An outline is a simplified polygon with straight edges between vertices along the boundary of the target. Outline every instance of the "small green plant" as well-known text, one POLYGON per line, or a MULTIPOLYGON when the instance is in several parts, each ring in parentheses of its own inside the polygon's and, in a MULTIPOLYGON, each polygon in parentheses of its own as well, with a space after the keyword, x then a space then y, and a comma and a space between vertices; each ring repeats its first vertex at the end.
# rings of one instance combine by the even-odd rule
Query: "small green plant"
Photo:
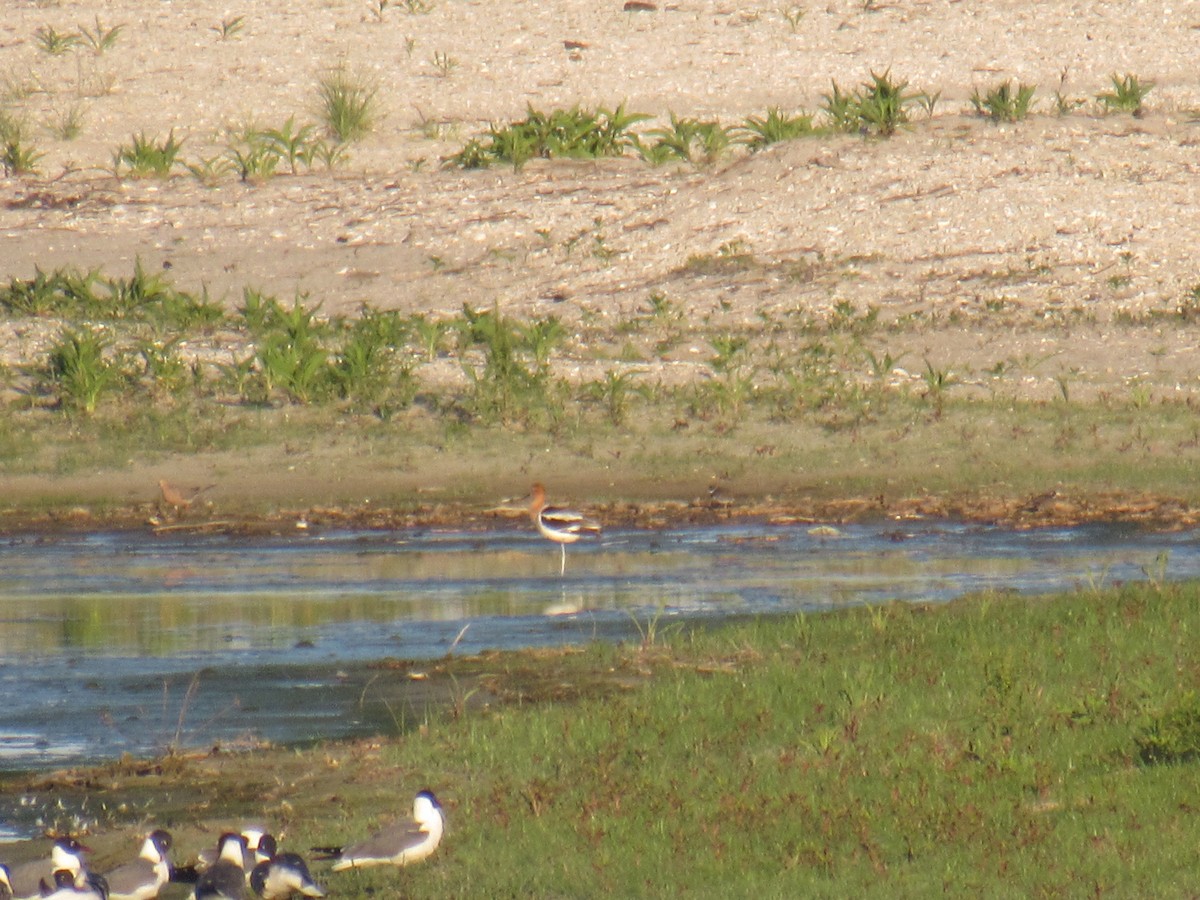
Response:
POLYGON ((121 374, 115 364, 104 358, 108 342, 99 331, 85 327, 77 331, 64 331, 49 351, 49 370, 61 405, 78 410, 89 415, 94 413, 101 395, 115 385, 121 374))
POLYGON ((1006 80, 981 95, 977 87, 970 98, 977 114, 990 118, 993 122, 1016 122, 1026 118, 1031 108, 1036 87, 1020 83, 1014 88, 1011 82, 1006 80))
POLYGON ((427 362, 433 362, 442 348, 442 343, 446 334, 451 330, 451 326, 445 321, 429 318, 422 314, 414 314, 410 321, 412 332, 417 339, 422 353, 427 362))
POLYGON ((306 162, 312 159, 311 150, 312 136, 317 127, 312 124, 304 124, 297 129, 293 115, 284 124, 281 128, 262 131, 257 133, 260 138, 276 150, 281 160, 286 160, 292 173, 296 175, 298 162, 306 162))
POLYGON ((185 168, 199 181, 203 184, 210 186, 217 184, 220 180, 234 168, 234 163, 225 155, 202 158, 193 162, 184 162, 185 168))
POLYGON ((255 357, 260 383, 262 399, 268 399, 282 391, 291 401, 303 404, 310 403, 330 387, 329 368, 329 355, 322 345, 320 339, 324 330, 316 317, 315 310, 305 307, 301 297, 297 297, 290 308, 284 308, 275 298, 248 291, 244 295, 243 317, 255 337, 255 357))
POLYGON ((598 403, 611 424, 617 427, 623 426, 627 419, 631 402, 634 397, 642 393, 636 382, 639 377, 645 374, 645 370, 635 369, 629 369, 619 372, 612 370, 607 371, 603 379, 583 385, 583 393, 585 397, 598 403))
POLYGON ((260 183, 272 177, 282 159, 282 155, 278 147, 258 133, 250 133, 242 140, 231 143, 227 149, 227 158, 232 168, 237 174, 241 181, 249 183, 260 183))
POLYGON ((779 10, 780 14, 788 24, 792 33, 796 33, 800 23, 808 11, 802 7, 786 7, 779 10))
POLYGON ((62 55, 70 51, 81 43, 82 37, 77 33, 60 33, 50 26, 42 26, 35 30, 34 35, 38 48, 49 55, 56 56, 62 55))
POLYGON ((889 70, 881 75, 871 72, 872 81, 865 84, 859 100, 858 111, 859 118, 862 123, 877 134, 887 136, 894 134, 898 127, 908 121, 907 107, 927 95, 920 92, 914 93, 905 93, 908 83, 904 81, 896 82, 891 79, 889 70))
POLYGON ((1145 764, 1156 764, 1190 762, 1200 759, 1200 697, 1189 691, 1167 708, 1149 717, 1135 740, 1140 758, 1145 764))
POLYGON ((4 140, 0 147, 0 168, 6 176, 36 174, 38 161, 45 155, 34 147, 24 143, 19 137, 4 140))
POLYGON ((923 103, 930 112, 937 99, 924 92, 907 92, 908 81, 893 81, 888 69, 883 74, 871 73, 871 80, 864 83, 858 91, 846 93, 833 81, 831 93, 822 96, 825 102, 824 110, 834 130, 846 132, 859 131, 865 134, 873 133, 885 137, 893 135, 898 128, 909 121, 909 106, 923 103))
POLYGON ((51 133, 60 140, 67 141, 75 140, 82 133, 86 109, 81 103, 75 103, 63 109, 59 110, 53 122, 48 126, 51 133))
POLYGON ((443 51, 434 51, 432 59, 432 64, 439 77, 448 78, 459 66, 458 61, 443 51))
POLYGON ((776 107, 769 107, 764 117, 749 116, 739 128, 740 138, 753 153, 775 143, 797 139, 814 133, 812 116, 804 113, 789 116, 776 107))
POLYGON ((125 27, 122 23, 109 28, 104 28, 98 14, 94 21, 94 28, 90 29, 86 26, 80 26, 79 34, 82 42, 87 44, 96 56, 100 56, 115 45, 125 27))
POLYGON ((165 140, 158 142, 145 136, 144 131, 132 137, 131 144, 119 146, 113 155, 113 170, 115 175, 120 176, 122 166, 127 167, 132 177, 167 177, 176 165, 180 164, 179 155, 184 140, 176 140, 172 129, 165 140))
POLYGON ((727 151, 732 143, 736 129, 723 127, 717 120, 699 120, 687 117, 679 118, 672 112, 669 117, 669 125, 650 130, 645 136, 653 141, 647 144, 639 142, 638 149, 644 159, 654 165, 660 165, 673 161, 682 161, 698 165, 714 163, 727 151))
POLYGON ((1085 104, 1085 100, 1070 97, 1066 92, 1066 85, 1069 75, 1069 69, 1065 67, 1060 70, 1059 85, 1054 94, 1055 111, 1058 116, 1066 116, 1076 109, 1085 104))
POLYGON ((224 19, 212 28, 218 35, 220 39, 224 41, 229 40, 237 36, 244 29, 244 17, 240 15, 224 19))
POLYGON ((930 361, 925 359, 926 369, 921 375, 926 387, 925 399, 932 404, 936 415, 940 417, 943 410, 946 392, 953 386, 959 383, 958 379, 952 371, 944 369, 936 369, 930 361))
POLYGON ((446 164, 468 169, 481 168, 498 163, 508 164, 518 169, 533 158, 563 158, 590 159, 622 156, 627 150, 637 148, 637 139, 629 130, 632 125, 649 117, 642 114, 627 112, 623 104, 612 111, 600 107, 594 111, 580 107, 544 113, 529 107, 525 119, 503 127, 493 125, 486 140, 472 139, 459 152, 446 160, 446 164))
POLYGON ((540 411, 553 418, 561 411, 554 407, 554 385, 549 373, 548 359, 531 365, 526 361, 527 341, 514 321, 500 313, 498 306, 487 312, 477 312, 464 305, 462 321, 459 325, 460 341, 460 363, 468 382, 468 392, 464 400, 465 411, 479 420, 491 423, 508 423, 528 420, 540 411), (481 367, 472 362, 469 355, 472 350, 482 353, 483 363, 481 367))
POLYGON ((1153 81, 1141 82, 1136 75, 1130 74, 1120 75, 1113 73, 1110 77, 1113 90, 1096 95, 1096 99, 1104 108, 1106 112, 1129 112, 1137 118, 1144 114, 1143 103, 1144 99, 1154 86, 1153 81))
POLYGON ((349 71, 344 65, 325 71, 319 80, 317 90, 320 116, 330 134, 343 144, 360 139, 371 131, 378 116, 377 85, 365 78, 349 71))

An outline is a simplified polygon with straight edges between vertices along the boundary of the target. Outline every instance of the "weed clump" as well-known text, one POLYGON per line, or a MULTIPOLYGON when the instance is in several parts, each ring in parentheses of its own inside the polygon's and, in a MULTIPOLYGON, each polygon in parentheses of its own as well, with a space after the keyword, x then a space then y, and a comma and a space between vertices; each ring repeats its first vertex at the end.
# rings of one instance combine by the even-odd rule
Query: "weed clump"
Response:
POLYGON ((630 126, 649 117, 644 114, 627 112, 623 103, 613 110, 601 108, 590 110, 579 107, 545 113, 528 106, 526 119, 501 127, 492 124, 488 135, 482 140, 472 138, 460 152, 448 158, 447 164, 467 169, 483 168, 497 163, 508 164, 518 169, 531 159, 544 158, 594 159, 623 156, 626 150, 637 148, 637 138, 629 131, 630 126))
POLYGON ((1139 757, 1145 764, 1161 764, 1193 761, 1200 758, 1200 698, 1193 692, 1188 692, 1172 706, 1151 717, 1136 739, 1139 757))

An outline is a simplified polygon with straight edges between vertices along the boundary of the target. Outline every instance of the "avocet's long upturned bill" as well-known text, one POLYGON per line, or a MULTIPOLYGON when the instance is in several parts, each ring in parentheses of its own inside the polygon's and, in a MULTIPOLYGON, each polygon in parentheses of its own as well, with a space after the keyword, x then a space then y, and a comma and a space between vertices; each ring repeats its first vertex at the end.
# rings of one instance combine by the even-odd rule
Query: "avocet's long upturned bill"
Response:
POLYGON ((317 858, 334 859, 333 871, 386 865, 405 866, 425 859, 433 853, 442 838, 445 823, 442 808, 431 791, 423 790, 416 795, 411 818, 406 818, 376 833, 362 842, 346 847, 314 847, 313 850, 327 855, 317 858))
POLYGON ((590 534, 598 535, 601 531, 600 524, 571 509, 550 506, 546 502, 544 485, 536 482, 531 489, 530 495, 531 499, 530 514, 539 532, 546 538, 559 544, 561 553, 560 575, 565 574, 565 546, 569 543, 573 543, 590 534))

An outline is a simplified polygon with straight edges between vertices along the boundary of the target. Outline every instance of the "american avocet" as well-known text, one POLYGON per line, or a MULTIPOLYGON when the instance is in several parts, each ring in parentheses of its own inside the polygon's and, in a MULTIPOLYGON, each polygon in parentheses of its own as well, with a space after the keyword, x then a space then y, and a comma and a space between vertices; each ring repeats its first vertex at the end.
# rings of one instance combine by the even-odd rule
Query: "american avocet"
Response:
POLYGON ((546 503, 544 486, 540 483, 534 483, 530 493, 531 499, 530 514, 539 532, 546 538, 559 544, 561 553, 560 576, 565 574, 565 544, 576 542, 588 534, 598 534, 602 531, 600 524, 571 509, 550 506, 546 503))
POLYGON ((412 815, 374 834, 362 842, 346 847, 314 847, 314 851, 328 855, 317 858, 336 859, 332 871, 388 865, 405 866, 425 859, 433 853, 442 838, 445 822, 441 806, 432 792, 423 789, 414 799, 412 815))
POLYGON ((144 841, 138 858, 103 874, 108 884, 109 900, 150 900, 157 897, 170 877, 170 866, 168 855, 171 845, 171 837, 166 831, 157 830, 150 833, 144 841))
POLYGON ((266 900, 285 900, 297 896, 316 898, 324 897, 325 893, 313 880, 306 864, 300 856, 294 853, 278 853, 274 836, 265 835, 259 843, 256 855, 267 857, 254 866, 249 877, 249 884, 254 893, 266 900))
POLYGON ((246 896, 246 879, 245 864, 246 840, 241 834, 226 833, 221 835, 218 843, 219 853, 217 861, 200 875, 196 883, 193 895, 194 900, 243 900, 246 896))

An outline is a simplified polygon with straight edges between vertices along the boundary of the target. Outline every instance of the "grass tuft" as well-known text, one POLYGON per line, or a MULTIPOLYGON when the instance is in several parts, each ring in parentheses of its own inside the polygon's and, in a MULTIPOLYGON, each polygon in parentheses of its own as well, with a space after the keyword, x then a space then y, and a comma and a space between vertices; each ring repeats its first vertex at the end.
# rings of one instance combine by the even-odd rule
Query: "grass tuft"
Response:
POLYGON ((319 115, 330 135, 343 144, 364 138, 373 128, 379 116, 377 97, 379 85, 364 77, 353 73, 343 65, 327 70, 319 79, 317 89, 319 115))

